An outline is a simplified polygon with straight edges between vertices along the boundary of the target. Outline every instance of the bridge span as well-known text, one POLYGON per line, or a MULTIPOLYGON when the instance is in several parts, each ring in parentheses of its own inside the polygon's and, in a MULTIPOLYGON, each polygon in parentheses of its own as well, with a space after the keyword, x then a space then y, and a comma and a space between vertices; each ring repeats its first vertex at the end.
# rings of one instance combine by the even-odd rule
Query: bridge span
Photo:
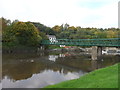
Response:
POLYGON ((41 43, 41 44, 46 45, 60 45, 75 46, 97 46, 112 47, 116 47, 120 46, 120 38, 112 38, 110 39, 58 39, 50 41, 51 40, 43 40, 41 43))
POLYGON ((109 39, 62 39, 50 40, 52 41, 48 40, 43 40, 41 43, 41 45, 59 45, 74 46, 83 46, 90 47, 91 45, 92 49, 92 55, 94 56, 92 56, 95 61, 97 59, 97 55, 98 56, 102 55, 102 47, 120 47, 120 38, 111 38, 109 39))

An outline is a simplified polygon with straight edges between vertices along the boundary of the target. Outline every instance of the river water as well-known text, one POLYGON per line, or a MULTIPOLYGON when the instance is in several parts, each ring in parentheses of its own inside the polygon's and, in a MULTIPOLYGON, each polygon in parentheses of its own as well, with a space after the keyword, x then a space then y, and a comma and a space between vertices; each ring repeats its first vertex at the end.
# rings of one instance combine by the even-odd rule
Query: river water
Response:
MULTIPOLYGON (((48 85, 56 84, 57 83, 67 80, 75 79, 80 77, 87 73, 88 73, 96 69, 101 68, 112 65, 116 63, 120 62, 119 57, 120 59, 120 56, 118 55, 103 55, 97 60, 92 60, 91 58, 91 54, 85 53, 73 53, 67 52, 61 53, 55 52, 49 53, 47 52, 41 53, 37 52, 39 53, 25 53, 19 54, 21 53, 11 54, 3 54, 2 70, 2 74, 3 76, 1 81, 2 83, 2 87, 5 88, 42 88, 48 85)), ((1 82, 0 84, 1 86, 1 82)))

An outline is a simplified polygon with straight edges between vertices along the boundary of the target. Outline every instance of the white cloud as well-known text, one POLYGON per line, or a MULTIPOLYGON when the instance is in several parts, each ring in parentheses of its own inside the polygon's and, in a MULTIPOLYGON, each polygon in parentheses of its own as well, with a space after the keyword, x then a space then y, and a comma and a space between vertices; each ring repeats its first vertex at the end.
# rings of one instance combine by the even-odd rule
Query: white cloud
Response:
POLYGON ((86 26, 95 27, 93 26, 101 28, 99 27, 117 27, 118 21, 118 7, 116 2, 114 3, 112 3, 98 9, 92 10, 91 9, 91 14, 90 12, 88 16, 86 16, 86 18, 90 16, 93 17, 88 19, 90 19, 90 23, 89 20, 84 23, 88 24, 84 26, 86 26))
POLYGON ((18 19, 22 21, 31 21, 40 22, 48 26, 60 25, 63 23, 67 23, 71 25, 77 26, 88 27, 103 27, 101 28, 110 27, 117 27, 117 23, 118 23, 117 19, 118 11, 118 1, 120 0, 0 0, 1 3, 0 8, 0 12, 1 10, 0 16, 2 16, 6 18, 14 20, 14 19, 18 19), (101 5, 97 9, 93 2, 96 2, 96 4, 102 2, 101 5), (94 5, 92 5, 84 7, 80 4, 83 4, 83 1, 86 6, 89 3, 94 5), (92 7, 92 8, 89 7, 93 6, 92 7))

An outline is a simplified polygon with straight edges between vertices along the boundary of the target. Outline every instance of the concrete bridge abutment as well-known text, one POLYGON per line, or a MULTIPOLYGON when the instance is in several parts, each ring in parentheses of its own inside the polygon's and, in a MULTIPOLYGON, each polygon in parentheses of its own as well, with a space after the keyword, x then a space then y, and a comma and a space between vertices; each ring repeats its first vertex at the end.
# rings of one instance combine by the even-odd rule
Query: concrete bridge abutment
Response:
POLYGON ((100 46, 92 46, 92 60, 97 60, 99 56, 100 57, 102 54, 102 47, 100 46))

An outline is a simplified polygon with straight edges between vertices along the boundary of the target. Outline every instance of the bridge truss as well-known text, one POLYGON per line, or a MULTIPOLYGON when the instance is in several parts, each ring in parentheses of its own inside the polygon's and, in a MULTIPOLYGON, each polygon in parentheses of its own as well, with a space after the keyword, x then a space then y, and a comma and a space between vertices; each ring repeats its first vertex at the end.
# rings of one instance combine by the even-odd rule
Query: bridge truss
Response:
POLYGON ((112 38, 110 39, 57 39, 52 41, 48 40, 44 40, 40 43, 43 45, 60 45, 75 46, 98 46, 113 47, 120 47, 120 38, 112 38))

